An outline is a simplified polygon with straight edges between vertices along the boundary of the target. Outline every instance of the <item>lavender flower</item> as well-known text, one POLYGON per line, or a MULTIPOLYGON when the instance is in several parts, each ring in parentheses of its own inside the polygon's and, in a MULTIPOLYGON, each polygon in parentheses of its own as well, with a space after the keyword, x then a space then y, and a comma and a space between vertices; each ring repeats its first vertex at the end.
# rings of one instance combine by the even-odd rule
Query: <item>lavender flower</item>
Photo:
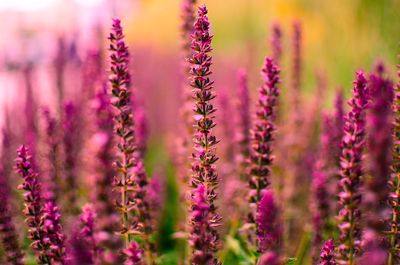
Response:
MULTIPOLYGON (((391 171, 392 171, 392 175, 389 184, 390 189, 389 198, 389 204, 391 207, 391 217, 389 221, 390 225, 389 240, 390 250, 389 252, 388 265, 392 265, 400 261, 400 241, 397 235, 400 231, 400 82, 395 88, 394 100, 393 105, 394 120, 393 125, 393 142, 392 153, 393 159, 391 171)), ((400 65, 398 65, 398 77, 400 77, 400 65)))
POLYGON ((185 53, 185 58, 189 58, 191 55, 191 43, 188 37, 192 34, 193 30, 193 25, 195 21, 195 10, 196 0, 182 0, 181 13, 181 18, 182 22, 181 29, 182 44, 182 48, 185 53))
POLYGON ((215 201, 217 196, 216 191, 218 183, 218 176, 216 172, 216 168, 214 164, 218 159, 215 153, 215 147, 218 141, 212 133, 212 129, 215 127, 214 116, 215 110, 210 101, 215 97, 213 90, 213 83, 210 79, 212 59, 209 53, 212 49, 211 44, 212 37, 209 32, 209 23, 207 15, 208 11, 205 5, 198 8, 198 16, 194 27, 194 31, 191 36, 192 40, 191 46, 193 54, 189 61, 191 64, 191 75, 190 84, 193 88, 193 96, 195 100, 195 124, 194 147, 195 151, 193 154, 192 174, 191 184, 193 188, 192 195, 190 243, 193 249, 192 254, 192 264, 196 265, 215 264, 220 264, 214 254, 217 250, 218 236, 216 229, 220 219, 216 211, 215 201))
POLYGON ((12 219, 12 215, 10 211, 10 206, 8 186, 4 175, 4 171, 1 167, 0 174, 0 202, 1 200, 0 208, 0 236, 2 244, 4 250, 4 254, 8 263, 9 264, 20 265, 24 264, 23 259, 24 255, 22 251, 18 242, 18 236, 12 219))
POLYGON ((273 251, 277 253, 280 251, 281 244, 282 240, 282 229, 279 210, 276 204, 275 199, 271 191, 265 191, 261 200, 258 206, 256 217, 257 231, 258 252, 263 253, 267 251, 273 251))
POLYGON ((281 25, 277 22, 272 24, 271 31, 270 44, 272 55, 272 59, 277 63, 281 62, 282 48, 282 32, 281 25))
POLYGON ((238 140, 240 151, 240 155, 239 159, 240 165, 241 179, 247 181, 248 179, 247 174, 246 169, 247 171, 248 162, 250 154, 250 130, 251 126, 250 107, 250 102, 249 91, 248 87, 247 74, 245 70, 240 70, 238 73, 238 89, 237 93, 238 99, 238 105, 239 121, 238 125, 240 129, 240 132, 238 136, 238 140))
POLYGON ((383 78, 383 72, 377 75, 373 73, 370 77, 370 89, 371 103, 367 117, 367 128, 368 136, 367 140, 368 152, 368 170, 370 174, 365 180, 365 195, 363 200, 363 204, 365 211, 365 220, 366 226, 363 237, 363 248, 364 252, 362 260, 366 261, 378 256, 381 257, 387 255, 383 232, 386 228, 386 222, 389 211, 388 205, 389 193, 387 186, 390 175, 391 150, 392 142, 391 132, 392 114, 391 105, 393 101, 393 85, 391 81, 383 78))
POLYGON ((52 257, 49 241, 44 227, 42 202, 41 191, 37 173, 33 172, 31 165, 31 158, 26 147, 23 144, 17 151, 18 154, 16 167, 17 171, 24 181, 22 185, 18 187, 26 192, 24 194, 25 208, 23 212, 27 218, 24 220, 29 227, 29 237, 32 241, 32 247, 37 253, 37 260, 39 264, 50 264, 52 257))
POLYGON ((112 88, 112 94, 114 98, 113 104, 118 112, 114 115, 115 125, 115 130, 119 138, 118 148, 120 153, 120 158, 116 163, 120 176, 115 179, 114 185, 121 190, 121 200, 117 203, 117 207, 123 216, 121 233, 125 236, 126 246, 130 242, 132 233, 131 228, 132 223, 128 218, 133 209, 134 201, 131 200, 133 196, 128 196, 135 188, 134 179, 132 173, 132 169, 136 163, 134 153, 136 151, 134 125, 132 109, 130 102, 131 98, 130 83, 130 75, 128 71, 129 57, 128 47, 126 46, 120 20, 114 18, 112 28, 113 32, 109 35, 110 44, 111 72, 110 81, 112 88))
POLYGON ((365 111, 367 104, 367 81, 363 72, 359 71, 354 82, 353 97, 349 102, 351 110, 345 117, 344 134, 342 142, 341 171, 341 178, 340 182, 341 190, 339 194, 339 204, 340 210, 338 216, 338 227, 340 231, 338 254, 340 264, 354 264, 355 258, 358 254, 360 250, 360 238, 361 234, 360 225, 361 212, 360 211, 361 195, 360 191, 362 171, 361 167, 363 150, 365 145, 365 111))
POLYGON ((249 185, 250 189, 249 200, 251 205, 252 211, 249 215, 250 222, 255 223, 254 214, 263 196, 263 193, 270 184, 271 165, 273 160, 272 153, 272 149, 273 133, 275 129, 274 120, 275 121, 277 100, 280 92, 278 87, 279 79, 279 70, 271 58, 266 58, 264 67, 262 70, 264 84, 259 88, 259 97, 257 105, 256 117, 254 126, 251 132, 252 149, 252 153, 250 157, 250 176, 249 185))
POLYGON ((126 257, 126 262, 125 260, 124 265, 143 265, 143 252, 140 248, 139 244, 137 242, 133 241, 130 244, 123 252, 126 257))
POLYGON ((334 241, 331 239, 327 241, 324 244, 320 254, 320 263, 319 261, 318 265, 335 265, 337 264, 335 260, 334 249, 335 251, 334 241))
POLYGON ((45 203, 43 211, 43 228, 47 236, 47 240, 51 243, 50 249, 52 256, 53 261, 57 264, 64 264, 65 260, 65 255, 64 236, 61 225, 60 220, 61 215, 60 214, 58 208, 53 201, 49 201, 45 203))

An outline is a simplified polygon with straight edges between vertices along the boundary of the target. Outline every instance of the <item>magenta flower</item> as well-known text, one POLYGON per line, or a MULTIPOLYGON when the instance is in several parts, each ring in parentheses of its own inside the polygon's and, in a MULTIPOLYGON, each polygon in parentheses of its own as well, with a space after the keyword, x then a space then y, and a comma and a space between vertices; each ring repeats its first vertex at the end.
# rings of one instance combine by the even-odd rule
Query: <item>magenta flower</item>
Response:
POLYGON ((360 192, 362 171, 362 156, 365 143, 365 110, 367 106, 367 81, 363 72, 359 71, 354 82, 353 97, 349 102, 351 109, 349 113, 345 116, 344 133, 342 144, 341 169, 341 178, 340 182, 341 190, 339 194, 339 206, 340 210, 338 216, 338 227, 340 231, 338 254, 340 263, 354 264, 355 258, 359 253, 360 249, 360 245, 361 229, 360 231, 361 214, 360 210, 361 196, 360 192))
POLYGON ((273 160, 272 153, 273 132, 275 131, 275 122, 277 100, 280 93, 278 86, 279 80, 279 69, 270 58, 266 58, 264 67, 262 70, 264 84, 259 88, 259 98, 257 103, 256 116, 251 134, 252 149, 252 153, 250 157, 250 174, 249 184, 250 190, 249 199, 251 206, 253 212, 250 213, 249 218, 251 223, 255 222, 255 215, 254 211, 256 211, 265 191, 270 184, 271 166, 273 160))
POLYGON ((123 253, 126 257, 126 259, 124 263, 124 265, 144 265, 143 258, 143 252, 140 248, 139 244, 134 241, 132 241, 128 247, 123 251, 123 253))
POLYGON ((53 201, 49 201, 45 203, 43 211, 43 228, 51 245, 50 244, 50 249, 52 256, 53 261, 60 264, 64 264, 65 260, 65 253, 64 236, 62 228, 60 221, 61 216, 59 212, 58 208, 53 201))
POLYGON ((281 26, 280 24, 276 22, 277 23, 273 23, 271 29, 270 46, 271 48, 272 58, 278 65, 281 61, 282 51, 282 31, 281 26))
POLYGON ((218 141, 211 131, 215 126, 214 117, 215 109, 211 102, 215 96, 213 90, 213 83, 210 79, 212 59, 209 53, 212 51, 211 44, 212 37, 209 32, 209 23, 207 15, 208 11, 205 5, 198 8, 198 16, 194 26, 194 31, 191 36, 192 40, 191 46, 193 54, 189 61, 191 64, 191 72, 190 84, 193 88, 193 98, 195 99, 194 116, 195 120, 194 151, 193 156, 194 160, 192 166, 192 174, 191 184, 193 188, 192 195, 190 243, 192 247, 192 264, 196 265, 215 264, 219 264, 215 255, 217 249, 218 239, 216 228, 219 222, 220 218, 216 211, 215 201, 217 196, 216 192, 216 188, 218 184, 218 176, 216 170, 215 163, 218 159, 215 152, 215 148, 218 141), (202 210, 205 211, 202 216, 202 210))
POLYGON ((52 257, 49 240, 44 226, 43 217, 43 211, 41 191, 37 173, 33 172, 30 161, 32 157, 28 154, 28 150, 23 144, 17 151, 18 156, 16 160, 16 167, 17 171, 24 181, 22 185, 18 187, 25 191, 24 194, 25 207, 23 212, 26 217, 25 221, 28 226, 29 237, 32 241, 32 248, 37 252, 37 260, 39 264, 50 264, 52 257))
POLYGON ((280 218, 280 213, 273 194, 272 191, 265 191, 261 200, 258 206, 256 217, 257 231, 257 242, 258 252, 263 253, 269 251, 273 251, 277 253, 280 251, 281 244, 282 240, 282 226, 280 218))
POLYGON ((318 265, 335 265, 337 264, 335 260, 335 255, 334 251, 335 251, 334 241, 331 239, 327 241, 324 244, 320 254, 320 263, 319 261, 318 265))
POLYGON ((299 115, 301 82, 302 72, 302 27, 300 21, 295 21, 293 24, 292 47, 292 61, 290 93, 290 101, 292 113, 294 116, 294 122, 297 122, 298 115, 299 115))

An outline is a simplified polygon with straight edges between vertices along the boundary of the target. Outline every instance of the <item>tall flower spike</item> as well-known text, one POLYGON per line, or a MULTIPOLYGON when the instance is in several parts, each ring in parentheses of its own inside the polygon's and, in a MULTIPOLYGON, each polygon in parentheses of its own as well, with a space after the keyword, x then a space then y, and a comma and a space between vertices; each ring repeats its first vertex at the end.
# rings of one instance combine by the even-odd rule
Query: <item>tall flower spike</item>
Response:
POLYGON ((95 222, 97 217, 96 214, 93 209, 92 205, 88 204, 82 207, 82 213, 80 216, 80 221, 81 225, 80 234, 81 240, 86 243, 85 244, 87 247, 87 251, 89 251, 93 261, 97 261, 98 253, 97 243, 95 237, 95 222))
POLYGON ((218 176, 216 170, 215 163, 218 159, 215 152, 217 141, 216 137, 212 134, 212 130, 215 126, 214 117, 215 110, 211 102, 215 96, 213 90, 213 83, 210 79, 212 59, 209 53, 212 51, 211 44, 212 37, 209 32, 209 24, 206 6, 202 6, 198 8, 198 16, 194 26, 194 31, 191 36, 192 40, 191 46, 193 54, 189 61, 191 65, 190 74, 191 72, 190 84, 193 88, 193 97, 195 100, 194 115, 195 123, 194 147, 191 184, 193 188, 191 196, 192 203, 191 210, 191 219, 190 242, 192 249, 192 265, 220 264, 214 254, 216 253, 218 241, 218 235, 215 227, 219 224, 220 218, 216 211, 215 201, 217 196, 216 191, 218 183, 218 176))
POLYGON ((243 69, 238 72, 238 89, 237 93, 238 97, 238 104, 239 122, 240 132, 238 136, 238 140, 240 151, 240 155, 239 159, 240 165, 240 172, 242 180, 246 181, 248 180, 247 173, 248 160, 250 155, 250 131, 251 127, 250 106, 250 101, 248 84, 246 71, 243 69))
POLYGON ((360 239, 361 235, 360 224, 361 213, 360 211, 361 195, 360 191, 362 171, 362 157, 365 144, 365 110, 367 106, 367 80, 363 71, 359 71, 354 82, 353 97, 349 102, 351 109, 349 113, 345 116, 344 133, 342 144, 340 191, 338 205, 339 203, 338 226, 340 232, 338 252, 338 258, 339 264, 355 264, 355 257, 359 254, 360 248, 360 239))
POLYGON ((281 25, 278 23, 276 22, 272 24, 271 31, 270 43, 272 55, 273 60, 277 63, 281 62, 282 50, 282 32, 281 25))
POLYGON ((387 189, 387 185, 390 175, 391 154, 392 140, 392 112, 391 107, 393 100, 393 85, 391 81, 383 77, 383 72, 376 74, 371 74, 369 82, 369 89, 371 98, 369 110, 367 114, 367 143, 368 151, 367 162, 368 175, 365 179, 365 194, 363 198, 363 204, 365 211, 365 226, 362 244, 364 253, 362 258, 365 262, 373 257, 383 257, 381 263, 385 263, 387 252, 386 243, 381 242, 385 237, 383 232, 386 228, 386 223, 389 210, 388 204, 389 196, 389 189, 387 189))
POLYGON ((388 265, 396 264, 396 262, 400 262, 400 240, 397 233, 400 233, 400 65, 398 65, 398 73, 399 83, 396 85, 395 90, 393 106, 394 119, 393 126, 393 144, 392 151, 393 159, 391 171, 392 171, 392 176, 389 182, 390 191, 389 198, 389 204, 391 207, 391 217, 389 221, 390 227, 389 237, 390 253, 389 251, 388 265))
POLYGON ((259 98, 257 103, 256 116, 252 131, 251 132, 252 153, 250 157, 250 174, 249 185, 250 189, 249 200, 251 208, 251 211, 249 215, 249 220, 251 223, 255 223, 255 213, 263 196, 263 192, 267 189, 270 184, 271 165, 273 160, 272 153, 273 132, 275 131, 275 122, 277 100, 280 93, 278 86, 279 80, 279 69, 270 58, 266 58, 264 66, 262 70, 263 80, 263 84, 259 90, 259 98))
POLYGON ((120 156, 116 163, 119 175, 115 180, 114 186, 120 190, 121 194, 121 198, 117 203, 117 208, 122 214, 122 233, 125 237, 126 247, 131 240, 132 231, 130 231, 132 223, 129 219, 130 213, 133 209, 134 201, 131 200, 133 196, 128 196, 136 187, 132 173, 132 169, 136 163, 134 153, 136 150, 135 140, 134 123, 131 102, 130 79, 130 75, 128 71, 129 57, 128 47, 126 46, 120 20, 114 18, 111 32, 109 37, 110 43, 111 72, 110 81, 112 87, 113 103, 116 109, 116 113, 114 118, 115 122, 115 131, 119 138, 118 148, 120 153, 120 156))
POLYGON ((38 179, 38 175, 31 169, 31 158, 26 147, 23 144, 17 151, 18 156, 16 160, 16 170, 23 179, 23 184, 19 188, 25 191, 24 194, 25 207, 23 212, 26 217, 25 221, 28 226, 29 237, 32 241, 32 248, 36 251, 38 264, 50 264, 52 253, 51 255, 50 244, 44 227, 43 216, 43 210, 41 192, 41 188, 38 179))
POLYGON ((280 250, 282 239, 282 229, 279 210, 272 192, 268 190, 264 193, 262 198, 259 204, 256 216, 256 221, 258 229, 257 232, 258 252, 263 253, 269 251, 273 251, 276 253, 280 252, 280 250))
POLYGON ((124 265, 144 265, 143 258, 143 251, 141 250, 139 244, 134 241, 132 241, 129 246, 130 247, 126 248, 123 252, 126 257, 126 262, 125 260, 124 265))
POLYGON ((317 264, 320 265, 336 265, 334 250, 335 250, 334 241, 331 239, 327 241, 324 244, 320 254, 320 262, 317 264))

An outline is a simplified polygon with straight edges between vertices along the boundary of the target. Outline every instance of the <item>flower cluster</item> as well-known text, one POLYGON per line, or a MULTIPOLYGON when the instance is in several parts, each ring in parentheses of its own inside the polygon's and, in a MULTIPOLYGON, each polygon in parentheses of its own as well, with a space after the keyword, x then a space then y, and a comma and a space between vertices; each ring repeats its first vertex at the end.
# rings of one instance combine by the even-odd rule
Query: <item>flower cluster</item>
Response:
POLYGON ((361 194, 360 190, 361 184, 362 168, 362 157, 365 144, 365 111, 368 102, 367 87, 367 80, 363 72, 359 71, 354 82, 353 97, 349 102, 351 109, 345 118, 344 130, 344 134, 342 142, 341 171, 341 178, 340 182, 341 190, 339 194, 339 204, 340 210, 338 215, 338 219, 340 232, 340 242, 338 254, 340 263, 350 264, 354 264, 355 256, 360 252, 360 239, 361 233, 360 226, 361 210, 360 212, 361 194))
POLYGON ((335 255, 334 251, 335 251, 334 241, 331 239, 327 241, 324 244, 320 254, 320 263, 319 261, 318 265, 335 265, 337 264, 335 260, 335 255))

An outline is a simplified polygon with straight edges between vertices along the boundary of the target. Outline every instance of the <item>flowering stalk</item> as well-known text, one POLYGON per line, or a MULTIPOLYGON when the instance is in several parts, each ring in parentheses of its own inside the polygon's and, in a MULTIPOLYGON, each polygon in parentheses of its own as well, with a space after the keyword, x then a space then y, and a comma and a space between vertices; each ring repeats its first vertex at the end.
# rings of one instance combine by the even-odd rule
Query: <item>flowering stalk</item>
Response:
POLYGON ((264 253, 268 251, 274 251, 274 253, 279 253, 280 251, 282 239, 282 229, 279 210, 274 197, 272 191, 265 191, 261 200, 258 206, 256 217, 257 228, 257 245, 259 253, 264 253))
POLYGON ((365 195, 363 201, 363 205, 365 209, 365 222, 366 226, 363 238, 363 246, 364 254, 362 258, 365 261, 377 256, 384 257, 380 262, 385 263, 387 248, 385 243, 383 242, 384 238, 383 232, 386 228, 386 216, 389 211, 388 206, 389 192, 387 185, 390 176, 391 150, 392 145, 391 124, 392 112, 391 107, 393 100, 393 85, 391 81, 383 77, 383 69, 382 71, 371 75, 369 80, 371 101, 369 111, 367 117, 367 129, 368 135, 367 139, 368 153, 368 170, 370 175, 365 180, 365 195), (384 256, 381 254, 385 252, 384 256))
POLYGON ((134 179, 132 173, 132 169, 136 163, 134 153, 136 151, 134 127, 134 123, 132 111, 132 107, 130 103, 131 98, 130 83, 130 75, 128 71, 129 57, 128 49, 123 39, 124 37, 120 20, 114 18, 112 28, 113 32, 111 32, 109 37, 110 43, 111 72, 110 81, 112 88, 112 94, 114 98, 113 104, 117 111, 117 113, 114 118, 115 122, 115 130, 120 140, 118 146, 121 155, 119 160, 117 160, 116 164, 120 177, 116 178, 114 185, 121 190, 121 198, 117 204, 117 208, 122 214, 122 233, 125 237, 126 247, 132 239, 133 232, 131 228, 132 223, 129 219, 129 215, 133 210, 134 203, 128 195, 135 189, 134 179))
POLYGON ((320 265, 336 265, 334 250, 335 250, 334 241, 331 239, 327 241, 324 244, 320 254, 320 262, 317 264, 320 265))
POLYGON ((33 241, 32 246, 37 253, 37 258, 38 264, 51 264, 52 256, 50 248, 50 244, 44 227, 42 202, 40 185, 38 181, 38 175, 31 169, 31 158, 26 147, 23 144, 17 151, 18 156, 16 161, 17 161, 16 169, 19 174, 24 180, 23 184, 18 187, 26 192, 24 194, 25 208, 23 212, 27 218, 24 220, 29 227, 29 238, 33 241))
POLYGON ((134 120, 131 102, 130 75, 128 71, 129 57, 128 49, 123 39, 124 37, 120 21, 119 19, 114 19, 112 29, 109 38, 110 42, 111 74, 110 81, 112 88, 112 94, 114 98, 113 104, 117 111, 117 113, 114 118, 115 122, 115 130, 120 139, 118 147, 122 157, 115 163, 121 176, 115 180, 113 185, 121 189, 121 198, 116 207, 121 211, 123 216, 122 229, 121 233, 125 236, 125 246, 128 250, 133 243, 129 244, 132 240, 132 234, 144 234, 148 261, 152 264, 153 260, 152 255, 153 250, 151 246, 149 235, 151 233, 147 203, 145 200, 147 180, 142 161, 138 159, 138 155, 135 136, 135 129, 134 120), (136 214, 136 220, 130 220, 130 214, 136 214))
POLYGON ((262 70, 264 84, 259 88, 259 98, 257 104, 256 116, 255 123, 251 132, 252 149, 252 153, 250 156, 250 174, 249 185, 250 189, 249 200, 252 211, 249 215, 249 219, 250 223, 255 223, 255 213, 262 198, 264 192, 270 184, 271 165, 273 160, 272 153, 272 149, 273 133, 275 129, 274 119, 275 121, 277 100, 280 93, 278 86, 280 69, 276 66, 271 58, 266 58, 264 67, 262 70))
POLYGON ((338 257, 340 264, 346 264, 353 265, 356 257, 360 250, 360 238, 361 234, 360 225, 361 212, 360 211, 361 195, 360 191, 362 171, 361 167, 362 161, 362 155, 365 144, 365 110, 367 106, 367 81, 363 72, 359 71, 354 82, 353 97, 349 102, 351 110, 345 117, 344 132, 342 143, 341 170, 341 178, 340 182, 341 190, 339 194, 339 203, 340 210, 338 216, 338 227, 340 231, 339 241, 340 241, 338 257))
MULTIPOLYGON (((391 213, 390 226, 389 241, 390 249, 388 261, 388 265, 392 265, 400 261, 400 241, 398 235, 400 232, 400 82, 395 88, 394 100, 393 105, 394 120, 393 125, 393 146, 392 150, 393 160, 391 171, 392 171, 392 176, 389 182, 390 191, 389 198, 389 204, 391 207, 391 213)), ((398 76, 400 79, 400 65, 398 65, 398 76)))
POLYGON ((96 232, 102 235, 99 239, 97 243, 102 252, 99 258, 103 264, 118 264, 122 263, 120 255, 116 254, 122 247, 122 242, 116 233, 118 229, 118 216, 115 212, 115 207, 111 198, 115 198, 111 189, 113 178, 115 175, 115 171, 112 165, 113 158, 113 148, 114 144, 113 137, 113 117, 110 100, 105 87, 96 94, 94 105, 94 110, 96 114, 97 133, 93 136, 98 147, 96 151, 96 163, 97 173, 95 179, 95 187, 93 191, 94 202, 94 208, 97 215, 97 219, 96 232))
POLYGON ((240 172, 242 180, 247 181, 248 179, 246 169, 247 171, 248 162, 250 154, 250 130, 251 126, 250 107, 250 101, 248 83, 247 78, 247 74, 245 70, 240 70, 238 73, 238 92, 237 90, 238 98, 238 104, 239 122, 240 132, 238 136, 238 140, 240 151, 240 155, 239 159, 240 165, 240 172))
POLYGON ((189 61, 191 64, 190 74, 191 72, 190 84, 193 88, 193 97, 195 100, 195 124, 194 147, 191 184, 193 188, 191 196, 191 219, 190 242, 192 249, 192 265, 220 264, 214 254, 216 253, 218 241, 218 235, 215 227, 219 224, 220 218, 216 211, 215 201, 217 196, 216 191, 218 183, 218 176, 216 170, 215 163, 218 159, 215 153, 215 148, 218 141, 212 133, 212 129, 215 127, 214 116, 215 110, 211 102, 215 95, 213 91, 213 83, 210 79, 212 59, 209 54, 212 50, 211 45, 212 37, 209 32, 209 23, 207 15, 208 11, 205 5, 198 8, 198 16, 194 26, 194 31, 191 36, 192 40, 191 46, 193 54, 189 61))
POLYGON ((278 23, 273 23, 271 29, 270 45, 272 54, 272 58, 278 65, 280 61, 281 63, 282 49, 282 32, 281 25, 278 23))

